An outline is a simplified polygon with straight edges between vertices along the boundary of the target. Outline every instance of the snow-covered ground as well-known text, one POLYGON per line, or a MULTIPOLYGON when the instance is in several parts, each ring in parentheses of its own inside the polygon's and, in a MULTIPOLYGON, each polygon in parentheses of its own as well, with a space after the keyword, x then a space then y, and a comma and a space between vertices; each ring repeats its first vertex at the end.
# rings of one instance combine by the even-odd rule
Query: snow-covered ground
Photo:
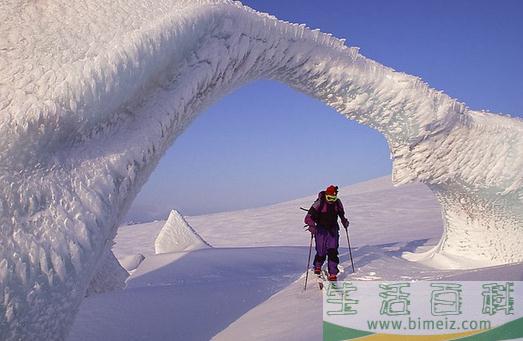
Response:
MULTIPOLYGON (((212 247, 195 250, 154 255, 154 241, 165 223, 161 221, 120 227, 113 250, 119 261, 132 259, 144 255, 145 259, 131 275, 126 289, 89 297, 83 302, 68 340, 207 340, 211 338, 218 340, 320 340, 322 331, 321 295, 312 280, 307 291, 303 291, 305 266, 307 259, 309 236, 303 229, 304 212, 298 207, 309 207, 315 198, 315 194, 308 197, 266 207, 184 218, 212 247)), ((350 235, 356 273, 351 274, 345 236, 341 237, 341 260, 345 270, 340 279, 369 280, 405 280, 446 278, 459 280, 500 279, 523 280, 523 264, 466 270, 448 270, 432 267, 403 258, 404 253, 427 250, 437 244, 442 233, 442 223, 440 209, 432 193, 424 185, 415 184, 393 187, 389 177, 384 177, 340 189, 340 197, 345 205, 351 222, 350 235)))

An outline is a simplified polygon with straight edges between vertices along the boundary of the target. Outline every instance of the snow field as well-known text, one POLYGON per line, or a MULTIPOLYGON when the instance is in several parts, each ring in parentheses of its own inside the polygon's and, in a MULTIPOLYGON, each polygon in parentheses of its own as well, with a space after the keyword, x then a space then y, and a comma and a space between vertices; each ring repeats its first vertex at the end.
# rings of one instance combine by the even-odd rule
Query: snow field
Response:
POLYGON ((430 88, 419 78, 400 73, 362 56, 357 48, 345 46, 344 41, 301 25, 284 22, 231 1, 160 0, 151 5, 149 0, 68 2, 61 0, 30 2, 22 1, 0 2, 0 93, 0 258, 0 292, 4 294, 0 311, 0 339, 64 339, 88 288, 102 290, 123 284, 124 272, 110 252, 119 222, 168 147, 204 108, 246 82, 262 78, 279 80, 335 108, 340 114, 380 131, 387 138, 393 159, 393 182, 400 184, 417 181, 429 184, 443 210, 444 236, 432 252, 492 265, 523 261, 523 156, 523 123, 517 119, 471 110, 443 93, 430 88))
MULTIPOLYGON (((213 244, 215 248, 155 255, 152 246, 164 222, 123 226, 119 230, 113 250, 119 259, 126 259, 139 252, 146 254, 146 259, 131 276, 126 289, 89 297, 83 303, 69 340, 88 340, 104 338, 112 340, 162 340, 166 339, 205 340, 239 340, 248 335, 251 340, 318 340, 322 338, 321 297, 314 276, 310 276, 307 292, 303 292, 305 269, 309 238, 301 227, 305 212, 298 210, 299 206, 308 207, 317 196, 316 195, 266 207, 185 218, 203 238, 213 244)), ((339 277, 343 280, 435 280, 439 279, 460 280, 523 280, 523 265, 490 267, 467 270, 430 267, 422 262, 407 261, 404 257, 405 253, 419 252, 435 247, 442 232, 440 211, 434 196, 425 186, 418 184, 393 187, 389 176, 350 186, 340 188, 340 195, 351 221, 350 234, 356 273, 352 274, 345 236, 340 237, 340 259, 346 271, 339 277)))

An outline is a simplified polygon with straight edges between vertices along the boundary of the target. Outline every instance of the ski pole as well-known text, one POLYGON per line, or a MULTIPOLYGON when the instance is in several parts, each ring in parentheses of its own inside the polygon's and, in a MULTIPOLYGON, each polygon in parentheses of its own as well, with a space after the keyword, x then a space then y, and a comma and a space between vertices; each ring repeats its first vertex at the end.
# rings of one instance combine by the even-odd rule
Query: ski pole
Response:
POLYGON ((353 272, 353 273, 355 272, 353 260, 351 249, 349 236, 348 232, 348 228, 345 228, 346 232, 347 240, 348 241, 349 253, 351 261, 353 272))
POLYGON ((308 212, 309 210, 302 207, 299 207, 301 210, 306 211, 308 212))
POLYGON ((306 290, 308 278, 308 276, 310 265, 311 253, 312 247, 313 235, 311 232, 310 244, 309 248, 308 261, 306 271, 306 276, 304 290, 305 292, 306 290))

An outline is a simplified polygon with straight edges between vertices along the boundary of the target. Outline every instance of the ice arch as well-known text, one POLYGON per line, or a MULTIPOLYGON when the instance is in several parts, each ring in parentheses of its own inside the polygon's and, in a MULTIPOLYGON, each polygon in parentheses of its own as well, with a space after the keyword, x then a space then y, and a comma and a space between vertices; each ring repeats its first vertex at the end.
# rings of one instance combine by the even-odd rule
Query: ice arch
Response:
POLYGON ((146 0, 69 2, 57 0, 42 2, 15 0, 0 3, 0 161, 0 339, 63 339, 94 273, 111 267, 112 256, 109 252, 118 222, 168 146, 203 108, 245 82, 264 77, 281 81, 334 107, 339 113, 382 132, 387 140, 393 157, 394 181, 398 184, 414 181, 426 183, 436 194, 442 206, 446 230, 435 252, 482 259, 491 264, 523 261, 523 176, 523 123, 519 120, 470 110, 441 92, 431 89, 419 79, 393 70, 360 55, 357 50, 328 35, 261 14, 230 1, 204 1, 146 0))

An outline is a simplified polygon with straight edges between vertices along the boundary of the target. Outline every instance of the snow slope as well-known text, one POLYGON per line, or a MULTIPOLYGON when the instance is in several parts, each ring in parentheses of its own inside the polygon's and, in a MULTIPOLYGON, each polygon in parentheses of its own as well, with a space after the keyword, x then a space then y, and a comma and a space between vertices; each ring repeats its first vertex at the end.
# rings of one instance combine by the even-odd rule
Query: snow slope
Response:
MULTIPOLYGON (((209 340, 243 340, 247 334, 252 340, 320 340, 322 331, 321 297, 313 279, 307 291, 303 292, 304 279, 303 275, 308 249, 308 233, 302 231, 304 212, 299 210, 299 206, 309 206, 317 196, 316 195, 266 207, 186 218, 201 235, 215 246, 211 249, 155 255, 151 247, 163 222, 120 227, 113 251, 120 259, 142 252, 148 257, 131 276, 126 289, 87 298, 82 305, 69 340, 91 340, 104 338, 111 340, 209 340)), ((388 176, 363 183, 340 188, 340 194, 352 222, 350 231, 356 274, 351 274, 345 238, 340 239, 342 264, 346 268, 341 278, 361 280, 463 279, 501 279, 523 280, 523 265, 502 266, 469 270, 444 270, 405 260, 402 254, 432 247, 437 243, 442 232, 439 207, 433 195, 423 184, 413 184, 394 188, 388 176)))
POLYGON ((159 0, 93 1, 74 2, 61 0, 39 1, 16 0, 0 2, 0 132, 0 292, 3 296, 0 312, 0 339, 34 338, 63 339, 91 281, 105 269, 118 267, 109 251, 121 218, 167 148, 202 109, 246 82, 261 78, 278 80, 326 103, 348 118, 377 129, 386 137, 393 157, 393 180, 398 184, 416 180, 428 184, 442 205, 445 233, 434 252, 498 264, 521 261, 523 241, 523 123, 517 119, 473 111, 448 96, 429 87, 418 78, 399 73, 359 54, 357 48, 345 46, 344 41, 301 25, 286 23, 228 0, 159 0))
POLYGON ((207 340, 251 309, 258 305, 294 281, 303 269, 302 248, 290 247, 246 248, 213 248, 147 257, 129 279, 127 289, 87 298, 82 305, 68 340, 207 340))
MULTIPOLYGON (((352 243, 359 245, 361 240, 373 240, 377 243, 385 243, 409 237, 419 239, 429 237, 437 241, 443 232, 440 208, 431 191, 422 184, 408 184, 395 189, 389 176, 380 178, 339 189, 339 196, 345 206, 349 207, 347 215, 351 223, 352 228, 359 231, 353 238, 352 243), (384 230, 396 231, 399 235, 383 234, 384 230), (404 227, 411 226, 410 230, 404 227)), ((308 240, 303 235, 303 220, 305 212, 298 208, 302 207, 308 209, 317 198, 317 193, 306 197, 265 207, 186 218, 189 223, 201 233, 208 242, 215 246, 307 246, 308 240)))

